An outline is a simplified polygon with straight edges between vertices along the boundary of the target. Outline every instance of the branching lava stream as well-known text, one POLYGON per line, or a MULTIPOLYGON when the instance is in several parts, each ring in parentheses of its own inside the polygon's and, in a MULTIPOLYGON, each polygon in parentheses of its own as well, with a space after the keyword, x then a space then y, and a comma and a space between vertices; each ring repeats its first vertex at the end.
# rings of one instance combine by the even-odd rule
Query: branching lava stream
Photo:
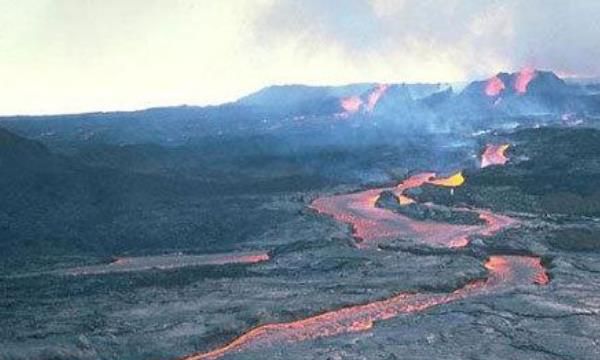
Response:
MULTIPOLYGON (((390 298, 361 305, 351 306, 292 322, 261 325, 247 332, 228 344, 209 352, 193 354, 182 359, 189 360, 209 360, 247 349, 254 350, 275 345, 370 330, 374 323, 404 314, 420 312, 436 306, 475 296, 501 292, 514 286, 532 284, 547 284, 549 279, 539 257, 532 256, 510 256, 496 255, 488 258, 484 265, 488 272, 486 279, 475 280, 450 293, 401 293, 390 298)), ((381 241, 397 238, 411 238, 418 242, 437 246, 454 247, 467 245, 469 237, 475 235, 489 235, 516 223, 514 219, 484 210, 475 210, 486 225, 458 225, 428 221, 419 221, 375 206, 380 193, 385 190, 394 191, 401 205, 415 202, 403 193, 408 189, 420 186, 427 183, 452 188, 462 185, 465 180, 460 172, 446 178, 435 178, 435 173, 421 173, 410 177, 394 188, 373 189, 360 192, 319 198, 310 205, 319 212, 333 216, 336 220, 350 224, 353 228, 358 248, 370 247, 381 241)))
POLYGON ((484 210, 475 210, 486 225, 460 225, 428 221, 414 220, 404 215, 374 206, 377 198, 382 191, 391 190, 397 195, 401 204, 406 204, 415 201, 403 194, 407 190, 428 183, 440 186, 453 188, 462 185, 464 178, 460 172, 446 178, 435 178, 435 173, 428 172, 415 175, 410 177, 401 183, 395 188, 386 188, 374 189, 352 194, 345 194, 319 198, 312 203, 312 207, 319 212, 333 216, 337 220, 352 225, 355 237, 359 240, 358 247, 365 247, 372 246, 382 241, 398 238, 412 239, 419 242, 435 246, 454 247, 460 247, 468 244, 468 237, 475 235, 490 235, 501 229, 515 224, 516 220, 484 210))

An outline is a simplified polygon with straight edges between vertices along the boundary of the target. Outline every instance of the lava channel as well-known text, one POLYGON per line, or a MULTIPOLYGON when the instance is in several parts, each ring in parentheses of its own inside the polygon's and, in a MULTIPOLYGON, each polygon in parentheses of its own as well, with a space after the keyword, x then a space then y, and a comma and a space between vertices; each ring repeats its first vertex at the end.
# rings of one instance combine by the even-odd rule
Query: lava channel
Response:
POLYGON ((285 323, 266 324, 253 329, 226 345, 209 352, 194 354, 181 359, 185 360, 213 360, 228 354, 250 349, 255 350, 262 348, 284 343, 296 342, 357 332, 366 331, 372 328, 374 323, 401 315, 421 312, 433 307, 474 296, 497 293, 515 286, 533 284, 548 284, 548 276, 538 257, 518 256, 492 256, 486 261, 485 266, 488 271, 487 279, 474 281, 453 292, 441 294, 435 293, 402 293, 387 299, 361 305, 352 306, 328 312, 301 320, 285 323))
POLYGON ((252 264, 269 260, 270 258, 267 252, 250 251, 248 252, 241 252, 214 254, 196 255, 186 255, 178 254, 151 256, 129 257, 121 257, 110 263, 97 265, 83 266, 65 270, 64 273, 68 275, 93 275, 115 273, 155 270, 168 270, 186 267, 205 266, 211 266, 231 264, 252 264))
POLYGON ((352 225, 353 234, 357 240, 357 246, 361 248, 375 245, 379 242, 399 238, 412 239, 418 242, 436 246, 451 247, 460 247, 468 245, 468 237, 475 235, 490 235, 506 227, 516 224, 516 220, 484 210, 474 210, 486 224, 480 225, 460 225, 429 221, 416 220, 389 210, 376 207, 375 204, 380 193, 386 190, 394 191, 398 197, 401 204, 407 204, 414 201, 403 194, 405 190, 428 183, 454 188, 461 185, 464 181, 462 174, 458 173, 448 178, 434 179, 435 173, 422 173, 410 177, 395 188, 388 188, 372 189, 357 193, 337 195, 319 198, 312 203, 311 207, 321 213, 330 215, 336 220, 352 225))
POLYGON ((509 160, 505 154, 506 150, 509 148, 510 144, 504 144, 498 145, 488 144, 485 149, 482 155, 481 164, 481 168, 483 168, 494 165, 504 165, 509 160))

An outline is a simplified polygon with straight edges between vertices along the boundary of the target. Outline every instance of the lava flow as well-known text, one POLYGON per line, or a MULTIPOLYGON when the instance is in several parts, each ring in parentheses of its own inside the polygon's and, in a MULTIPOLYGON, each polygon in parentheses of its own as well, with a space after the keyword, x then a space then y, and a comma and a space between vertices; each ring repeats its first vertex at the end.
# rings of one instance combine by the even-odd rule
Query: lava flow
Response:
POLYGON ((366 102, 364 99, 365 95, 361 96, 349 96, 345 97, 340 100, 340 107, 345 111, 339 115, 345 117, 355 114, 362 110, 363 112, 368 113, 372 113, 380 99, 381 99, 390 86, 386 84, 378 84, 366 94, 366 102))
POLYGON ((381 241, 399 238, 410 239, 432 245, 448 247, 460 247, 468 244, 468 238, 473 235, 490 235, 504 228, 515 224, 517 220, 483 210, 475 210, 484 221, 485 225, 461 225, 430 221, 416 220, 389 210, 376 207, 375 203, 381 191, 392 190, 398 197, 401 205, 415 202, 405 195, 403 191, 429 183, 440 186, 453 187, 459 186, 464 182, 464 178, 460 172, 449 177, 434 179, 434 173, 423 173, 412 176, 394 188, 373 189, 357 193, 318 198, 310 205, 319 212, 330 215, 337 220, 351 225, 355 236, 358 240, 357 246, 361 248, 372 246, 381 241))
POLYGON ((193 255, 187 255, 177 254, 153 256, 127 257, 121 257, 110 263, 97 265, 83 266, 66 270, 64 273, 71 275, 90 275, 141 271, 156 270, 168 270, 186 267, 203 266, 212 266, 232 264, 252 264, 270 260, 268 253, 264 252, 253 251, 251 252, 241 252, 217 254, 193 255))
POLYGON ((372 91, 368 96, 367 107, 368 112, 372 112, 377 104, 381 98, 389 88, 389 85, 385 84, 378 84, 372 91))
MULTIPOLYGON (((183 360, 210 360, 244 350, 254 350, 275 345, 370 330, 376 322, 392 318, 400 315, 420 312, 436 306, 475 296, 498 293, 519 285, 537 284, 542 285, 547 284, 549 279, 539 257, 529 256, 506 256, 497 255, 489 257, 484 265, 488 272, 486 280, 476 280, 450 293, 402 293, 387 299, 360 305, 351 306, 292 322, 261 325, 247 332, 230 343, 213 351, 186 356, 183 360)), ((449 247, 466 245, 470 236, 477 234, 485 236, 490 235, 515 223, 514 219, 484 210, 475 210, 486 225, 458 225, 426 221, 418 221, 392 211, 376 207, 376 202, 382 191, 393 191, 398 197, 400 202, 415 202, 403 193, 407 190, 427 183, 439 186, 454 188, 463 184, 465 180, 461 172, 446 178, 435 178, 435 173, 422 173, 410 177, 394 188, 372 189, 357 193, 318 198, 310 205, 318 211, 333 216, 335 219, 352 225, 356 237, 364 241, 358 243, 359 248, 371 245, 375 240, 394 238, 413 238, 423 243, 439 245, 449 247)))
POLYGON ((342 99, 341 98, 340 104, 341 106, 347 114, 353 114, 359 112, 363 103, 363 102, 360 97, 356 96, 349 96, 351 97, 346 97, 342 99))
POLYGON ((485 89, 485 94, 490 97, 495 97, 499 95, 505 88, 505 84, 504 83, 498 76, 494 76, 487 81, 485 89))
POLYGON ((491 256, 484 265, 488 271, 487 279, 472 282, 453 292, 444 294, 432 293, 402 293, 391 298, 362 305, 352 306, 328 312, 301 320, 285 323, 266 324, 250 330, 227 345, 210 352, 195 354, 182 359, 189 360, 211 360, 219 358, 226 354, 240 351, 246 349, 254 349, 271 346, 277 344, 301 341, 369 330, 375 322, 392 318, 402 314, 417 313, 439 305, 445 304, 469 297, 498 292, 504 289, 519 285, 536 284, 544 284, 548 283, 548 277, 538 257, 514 256, 491 256))
POLYGON ((435 179, 429 181, 430 184, 446 187, 456 187, 460 186, 464 183, 465 179, 461 172, 458 172, 448 177, 435 179))
POLYGON ((516 79, 514 84, 514 88, 518 94, 525 94, 527 91, 529 83, 534 79, 537 73, 533 68, 525 68, 519 72, 516 79))
POLYGON ((506 150, 509 148, 509 144, 496 145, 488 144, 485 149, 482 155, 481 164, 481 169, 493 165, 504 165, 508 160, 505 154, 506 150))

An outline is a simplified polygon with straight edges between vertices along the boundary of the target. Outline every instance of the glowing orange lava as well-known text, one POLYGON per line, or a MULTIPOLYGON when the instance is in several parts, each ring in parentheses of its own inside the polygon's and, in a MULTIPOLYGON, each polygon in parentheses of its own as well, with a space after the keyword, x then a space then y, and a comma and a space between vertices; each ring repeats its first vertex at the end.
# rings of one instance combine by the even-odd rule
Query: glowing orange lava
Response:
POLYGON ((368 96, 367 105, 366 104, 368 112, 372 112, 377 104, 381 98, 389 88, 389 85, 385 84, 378 84, 368 96))
POLYGON ((429 181, 434 177, 435 177, 435 173, 431 172, 424 172, 412 176, 406 179, 395 187, 394 192, 398 199, 399 205, 407 205, 415 203, 413 199, 405 195, 404 196, 404 192, 409 189, 418 187, 429 181))
POLYGON ((405 195, 397 195, 398 203, 403 206, 413 204, 415 203, 415 200, 405 195))
POLYGON ((549 277, 539 257, 529 256, 505 256, 497 255, 491 257, 486 261, 485 266, 490 273, 497 274, 493 277, 490 277, 487 282, 491 285, 496 286, 516 285, 520 283, 531 284, 545 285, 549 283, 549 277))
MULTIPOLYGON (((182 359, 189 360, 210 360, 219 358, 227 354, 249 349, 255 350, 274 345, 371 330, 376 322, 392 318, 400 315, 424 311, 433 307, 470 297, 502 292, 518 285, 537 284, 543 285, 548 283, 549 278, 539 258, 528 256, 503 256, 498 255, 489 257, 484 265, 488 272, 486 280, 476 280, 450 293, 402 293, 387 299, 327 312, 301 320, 285 323, 277 323, 258 326, 224 346, 209 352, 193 354, 182 359)), ((435 173, 423 173, 412 176, 394 188, 372 189, 357 193, 318 198, 310 205, 317 211, 331 215, 338 220, 352 225, 356 236, 364 240, 372 240, 385 238, 410 237, 425 243, 454 247, 467 245, 469 236, 474 234, 489 235, 515 223, 514 219, 484 210, 475 210, 486 223, 481 226, 456 225, 413 220, 405 216, 375 206, 380 193, 387 190, 394 191, 400 198, 405 190, 428 183, 453 187, 461 185, 465 180, 460 172, 446 178, 434 179, 435 173)), ((415 201, 407 197, 403 201, 415 201)))
POLYGON ((252 264, 269 260, 269 254, 265 252, 253 251, 251 252, 241 252, 218 254, 192 255, 175 254, 152 256, 126 257, 121 257, 108 264, 103 264, 77 267, 77 268, 66 269, 64 273, 71 275, 92 275, 127 272, 134 272, 154 270, 166 270, 187 267, 214 265, 241 264, 252 264))
POLYGON ((360 97, 356 96, 349 96, 351 97, 346 97, 342 99, 341 98, 340 104, 346 113, 353 114, 357 112, 361 109, 363 102, 360 97))
POLYGON ((398 190, 402 190, 402 191, 421 186, 429 181, 437 175, 433 172, 423 172, 409 177, 399 184, 396 188, 398 190))
POLYGON ((446 187, 457 187, 462 185, 465 181, 465 179, 462 173, 463 172, 458 172, 448 177, 434 179, 429 181, 430 184, 446 187))
POLYGON ((514 85, 514 89, 520 94, 526 94, 529 83, 534 79, 537 74, 533 68, 525 68, 519 72, 515 81, 514 85))
POLYGON ((391 190, 399 197, 400 201, 407 203, 415 200, 402 195, 405 190, 429 183, 441 186, 458 186, 464 182, 464 178, 460 172, 446 178, 432 180, 434 173, 421 173, 410 177, 394 188, 372 189, 357 193, 340 195, 318 198, 310 206, 321 213, 331 215, 334 219, 351 225, 355 237, 359 239, 357 246, 363 248, 376 245, 380 242, 399 238, 412 240, 437 246, 452 247, 459 247, 468 245, 468 238, 473 235, 490 235, 506 227, 516 224, 516 220, 483 210, 475 210, 486 225, 460 225, 429 221, 414 220, 406 216, 389 210, 376 207, 375 202, 382 191, 391 190))
POLYGON ((219 264, 236 263, 250 264, 257 263, 270 260, 270 256, 266 253, 260 253, 262 254, 244 255, 239 255, 235 257, 229 257, 224 259, 219 262, 215 262, 219 264))
POLYGON ((508 160, 505 154, 506 150, 509 148, 509 144, 496 145, 488 144, 485 149, 482 155, 481 164, 481 169, 493 165, 504 165, 508 160))
POLYGON ((447 294, 427 293, 402 293, 388 299, 377 301, 363 305, 352 306, 328 312, 301 320, 285 323, 279 323, 263 325, 251 330, 227 345, 210 352, 194 354, 182 359, 189 360, 211 360, 219 358, 227 354, 237 352, 246 349, 258 349, 284 343, 295 342, 356 332, 368 331, 373 327, 375 322, 386 320, 403 314, 421 312, 433 307, 470 297, 498 292, 510 287, 535 283, 540 284, 547 284, 542 280, 547 279, 546 271, 542 266, 539 258, 519 256, 492 256, 485 264, 488 274, 487 280, 474 281, 459 289, 447 294))
POLYGON ((499 95, 505 88, 505 84, 504 83, 498 76, 494 76, 487 81, 485 89, 485 94, 490 97, 494 97, 499 95))

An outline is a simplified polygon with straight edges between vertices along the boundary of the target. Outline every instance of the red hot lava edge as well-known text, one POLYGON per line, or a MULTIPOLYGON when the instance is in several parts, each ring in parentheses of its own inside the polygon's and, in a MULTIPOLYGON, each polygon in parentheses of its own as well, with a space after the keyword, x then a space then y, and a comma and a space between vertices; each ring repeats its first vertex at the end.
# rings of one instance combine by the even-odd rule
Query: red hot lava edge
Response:
POLYGON ((224 346, 209 352, 195 354, 182 358, 182 360, 210 360, 217 359, 227 354, 241 351, 247 349, 257 349, 274 345, 334 336, 347 333, 366 331, 372 328, 375 322, 389 319, 403 314, 418 313, 436 306, 475 296, 501 292, 504 289, 519 285, 536 284, 548 284, 548 276, 538 257, 522 256, 492 256, 486 261, 485 266, 488 271, 487 279, 474 281, 450 293, 444 294, 418 293, 402 293, 387 299, 361 305, 352 306, 328 312, 301 320, 285 323, 278 323, 262 325, 251 330, 224 346))
MULTIPOLYGON (((307 340, 369 330, 375 322, 392 318, 403 314, 418 313, 439 305, 445 304, 474 296, 497 293, 514 286, 531 284, 546 285, 550 280, 538 256, 511 256, 495 255, 488 258, 484 265, 488 272, 486 280, 476 280, 448 294, 414 293, 402 293, 387 299, 361 305, 351 306, 292 322, 261 325, 247 332, 228 344, 209 352, 197 353, 180 359, 183 360, 210 360, 247 349, 254 349, 280 344, 307 340)), ((485 226, 465 226, 418 221, 374 206, 381 191, 390 189, 374 189, 354 194, 340 195, 316 199, 311 206, 320 212, 332 215, 336 220, 352 224, 355 234, 363 240, 372 240, 379 238, 393 237, 407 232, 423 241, 452 247, 457 245, 463 246, 468 243, 467 238, 472 234, 489 235, 515 223, 513 219, 482 210, 477 211, 481 218, 487 222, 485 226)), ((422 173, 409 178, 392 190, 400 197, 406 189, 430 183, 435 174, 431 173, 422 173)))
POLYGON ((435 184, 444 182, 439 179, 434 180, 435 173, 421 173, 410 177, 394 188, 388 188, 372 189, 357 193, 337 195, 319 198, 312 203, 311 207, 320 213, 329 215, 337 220, 351 225, 355 237, 359 240, 357 247, 363 248, 375 245, 379 242, 400 237, 413 239, 419 242, 434 246, 453 247, 462 247, 467 245, 469 237, 475 235, 489 236, 502 229, 518 224, 515 219, 483 210, 474 210, 485 223, 484 225, 460 225, 428 221, 415 220, 403 215, 374 206, 381 191, 393 190, 402 202, 408 203, 414 201, 403 194, 406 190, 428 183, 435 184))

